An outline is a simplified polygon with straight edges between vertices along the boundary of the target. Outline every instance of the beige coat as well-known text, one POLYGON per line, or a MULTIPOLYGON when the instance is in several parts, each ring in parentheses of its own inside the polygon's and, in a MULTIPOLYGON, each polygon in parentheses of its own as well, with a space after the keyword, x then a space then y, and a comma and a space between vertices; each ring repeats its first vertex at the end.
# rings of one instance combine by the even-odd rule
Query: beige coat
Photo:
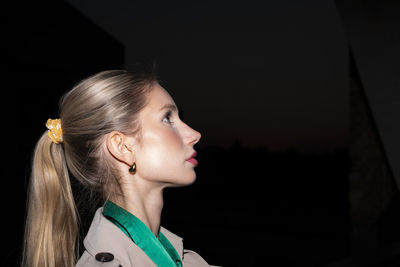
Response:
MULTIPOLYGON (((116 226, 102 215, 102 208, 98 208, 95 215, 87 235, 84 240, 85 251, 77 263, 76 267, 105 266, 126 267, 147 266, 151 267, 156 265, 143 251, 116 226), (99 259, 102 258, 103 262, 99 259)), ((196 252, 184 249, 182 239, 176 235, 161 227, 160 231, 165 235, 181 257, 182 261, 184 267, 192 267, 209 266, 205 260, 199 255, 196 252)))

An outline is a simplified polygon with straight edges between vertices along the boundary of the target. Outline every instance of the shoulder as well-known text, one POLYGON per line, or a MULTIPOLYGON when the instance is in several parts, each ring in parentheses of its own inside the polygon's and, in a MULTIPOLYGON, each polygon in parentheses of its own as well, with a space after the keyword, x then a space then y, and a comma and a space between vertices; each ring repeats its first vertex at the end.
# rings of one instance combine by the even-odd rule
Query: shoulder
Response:
POLYGON ((102 208, 98 208, 88 232, 84 240, 85 251, 80 258, 76 266, 120 266, 124 267, 131 266, 155 266, 148 256, 133 242, 116 226, 102 215, 102 208))
POLYGON ((199 254, 194 251, 190 250, 184 249, 183 258, 183 264, 185 267, 198 266, 210 266, 199 254))
MULTIPOLYGON (((85 250, 77 263, 77 267, 115 266, 117 267, 146 266, 156 266, 146 254, 116 226, 102 215, 102 208, 97 210, 84 242, 85 250)), ((183 242, 182 238, 162 227, 160 230, 170 242, 176 250, 181 258, 184 267, 192 267, 211 266, 198 254, 191 250, 187 250, 183 248, 183 242)))
POLYGON ((199 254, 194 251, 190 250, 184 249, 183 244, 183 238, 182 238, 166 229, 163 227, 161 227, 161 231, 167 238, 174 247, 178 253, 182 260, 183 266, 186 267, 199 267, 210 266, 199 254))

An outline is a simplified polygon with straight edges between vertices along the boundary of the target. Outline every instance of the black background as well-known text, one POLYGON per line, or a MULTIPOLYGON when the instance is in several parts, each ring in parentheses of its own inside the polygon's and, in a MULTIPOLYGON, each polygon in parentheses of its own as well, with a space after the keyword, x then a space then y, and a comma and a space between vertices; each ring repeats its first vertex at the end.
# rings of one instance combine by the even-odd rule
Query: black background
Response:
MULTIPOLYGON (((242 60, 248 63, 247 68, 232 71, 226 61, 220 60, 218 68, 204 59, 199 67, 194 60, 190 73, 173 71, 186 69, 180 63, 172 64, 173 55, 158 52, 148 39, 141 37, 135 47, 139 54, 127 56, 127 47, 67 2, 55 1, 49 3, 24 3, 7 5, 3 35, 3 71, 2 100, 3 137, 2 184, 3 255, 0 262, 5 266, 17 266, 21 255, 25 217, 26 191, 29 179, 32 150, 44 128, 46 119, 58 117, 58 97, 81 79, 99 71, 108 69, 135 68, 135 58, 144 69, 156 62, 162 82, 183 109, 183 118, 203 134, 203 139, 197 146, 199 165, 196 169, 198 179, 192 187, 166 190, 162 222, 163 226, 184 238, 185 247, 195 250, 211 264, 227 266, 321 266, 350 257, 352 224, 350 215, 349 188, 350 162, 349 158, 348 83, 350 72, 350 55, 345 40, 338 42, 340 49, 325 48, 325 65, 315 66, 317 54, 310 54, 309 61, 293 57, 294 70, 289 57, 282 57, 282 66, 270 65, 268 59, 249 56, 242 60), (189 84, 214 85, 204 92, 210 99, 220 99, 216 112, 230 120, 230 124, 214 122, 208 114, 203 117, 201 108, 191 109, 189 84), (263 104, 254 94, 240 95, 246 83, 257 92, 258 85, 261 90, 280 91, 284 97, 269 112, 275 115, 270 124, 252 119, 255 111, 258 117, 268 116, 268 103, 263 104), (329 79, 319 79, 320 73, 316 70, 314 75, 303 75, 302 66, 310 71, 322 68, 329 79), (229 79, 231 83, 241 82, 241 91, 222 89, 229 79), (284 114, 302 113, 302 107, 306 111, 302 117, 293 118, 284 114), (247 121, 246 127, 238 126, 226 130, 238 121, 247 121), (320 102, 320 94, 312 94, 325 89, 327 98, 320 102), (273 81, 269 85, 276 83, 277 88, 265 87, 265 80, 273 81), (321 107, 310 108, 310 102, 327 108, 320 114, 321 107), (232 107, 241 97, 244 102, 240 108, 232 107), (213 95, 212 91, 219 88, 223 93, 213 95), (335 61, 335 57, 343 57, 343 61, 335 61), (264 136, 270 129, 273 135, 264 136), (236 115, 230 119, 230 110, 236 115), (279 73, 281 79, 273 79, 279 73), (281 88, 277 85, 285 80, 281 88), (312 83, 315 87, 307 90, 312 83), (228 72, 218 71, 227 68, 228 72)), ((299 16, 296 7, 318 15, 318 9, 335 8, 332 2, 315 6, 309 1, 297 1, 293 6, 280 6, 276 10, 289 10, 297 15, 286 21, 284 25, 296 25, 298 18, 307 21, 307 12, 299 16)), ((206 2, 199 10, 239 10, 242 4, 249 19, 253 9, 262 19, 263 9, 269 5, 235 2, 216 5, 206 2)), ((216 14, 204 27, 226 29, 227 22, 216 14)), ((268 21, 268 28, 283 35, 296 33, 295 27, 290 31, 273 21, 268 21)), ((165 3, 155 14, 172 14, 180 4, 171 5, 169 12, 165 3)), ((211 60, 218 52, 205 50, 200 54, 192 52, 198 60, 208 54, 211 60)), ((275 44, 273 53, 284 54, 288 46, 275 44)), ((298 35, 298 52, 310 51, 298 35)), ((343 30, 319 25, 320 31, 334 31, 335 36, 343 30)), ((253 18, 247 29, 265 23, 253 18)), ((84 227, 90 223, 91 215, 83 215, 84 227)), ((242 26, 229 24, 233 32, 242 26)), ((226 57, 241 58, 233 52, 226 57)), ((262 38, 267 44, 269 32, 262 38)), ((154 29, 148 28, 151 33, 160 22, 154 23, 154 29)), ((203 98, 204 109, 210 109, 203 98)), ((199 12, 197 19, 201 20, 203 13, 199 12)), ((199 88, 194 85, 193 94, 199 88)), ((144 11, 141 18, 148 17, 144 11)), ((233 15, 229 21, 236 21, 233 15)))

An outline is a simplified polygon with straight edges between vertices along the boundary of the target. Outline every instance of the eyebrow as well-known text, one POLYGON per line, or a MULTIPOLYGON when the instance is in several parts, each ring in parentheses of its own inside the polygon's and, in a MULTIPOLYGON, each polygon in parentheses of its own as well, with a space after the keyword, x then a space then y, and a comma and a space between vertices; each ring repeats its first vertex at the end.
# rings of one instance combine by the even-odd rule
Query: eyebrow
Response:
POLYGON ((177 109, 176 105, 172 104, 167 104, 163 106, 160 110, 160 111, 166 109, 170 109, 178 113, 179 113, 178 108, 177 109))

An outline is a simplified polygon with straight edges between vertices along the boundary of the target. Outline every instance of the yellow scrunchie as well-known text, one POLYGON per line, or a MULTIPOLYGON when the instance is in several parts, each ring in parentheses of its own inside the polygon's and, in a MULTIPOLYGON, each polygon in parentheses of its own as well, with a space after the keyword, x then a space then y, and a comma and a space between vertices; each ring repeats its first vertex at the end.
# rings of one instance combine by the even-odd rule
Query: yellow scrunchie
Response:
POLYGON ((58 144, 62 142, 63 140, 62 134, 61 121, 60 119, 56 119, 52 120, 53 119, 48 119, 46 123, 46 126, 48 130, 48 135, 54 143, 58 144))

